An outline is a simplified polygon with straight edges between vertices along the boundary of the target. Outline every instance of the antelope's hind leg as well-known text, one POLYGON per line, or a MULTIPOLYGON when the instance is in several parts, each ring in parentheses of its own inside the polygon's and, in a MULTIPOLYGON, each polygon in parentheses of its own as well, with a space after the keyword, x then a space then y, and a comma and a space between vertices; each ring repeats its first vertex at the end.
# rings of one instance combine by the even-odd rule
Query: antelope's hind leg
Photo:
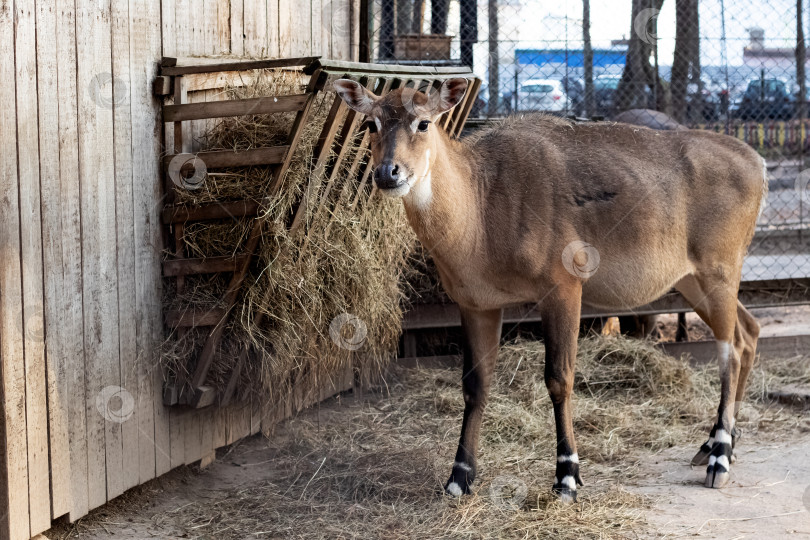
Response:
POLYGON ((480 428, 498 352, 502 321, 502 310, 475 311, 462 308, 461 313, 464 338, 462 385, 465 405, 464 414, 459 444, 451 474, 444 488, 447 494, 457 496, 470 493, 472 484, 476 477, 476 457, 480 428))
POLYGON ((754 361, 759 327, 753 317, 736 299, 737 285, 715 277, 703 277, 691 275, 682 279, 676 287, 712 330, 718 345, 718 359, 721 381, 721 394, 717 421, 711 430, 709 438, 692 459, 692 465, 707 465, 706 487, 721 488, 729 481, 730 464, 734 461, 733 449, 740 436, 735 424, 735 417, 744 395, 745 383, 754 361))

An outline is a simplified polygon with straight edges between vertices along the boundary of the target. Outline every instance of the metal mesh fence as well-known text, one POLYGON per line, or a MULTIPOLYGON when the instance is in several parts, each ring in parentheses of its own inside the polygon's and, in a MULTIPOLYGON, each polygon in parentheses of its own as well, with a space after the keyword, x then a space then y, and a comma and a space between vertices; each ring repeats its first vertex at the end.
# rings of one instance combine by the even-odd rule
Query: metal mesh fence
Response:
POLYGON ((801 0, 734 2, 723 0, 592 0, 552 3, 535 0, 369 0, 369 49, 372 62, 433 65, 469 65, 484 82, 471 116, 480 120, 533 111, 599 120, 626 121, 660 129, 690 128, 712 130, 740 138, 756 149, 768 162, 771 191, 744 269, 744 281, 810 277, 810 172, 807 159, 810 100, 806 82, 803 26, 810 22, 806 6, 802 13, 801 0))

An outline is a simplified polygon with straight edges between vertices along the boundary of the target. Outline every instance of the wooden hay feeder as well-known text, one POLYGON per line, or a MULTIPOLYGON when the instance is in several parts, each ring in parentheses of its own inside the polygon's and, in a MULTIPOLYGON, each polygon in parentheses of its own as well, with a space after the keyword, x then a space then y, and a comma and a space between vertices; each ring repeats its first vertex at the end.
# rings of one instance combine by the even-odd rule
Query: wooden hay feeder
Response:
MULTIPOLYGON (((329 211, 323 204, 333 185, 338 170, 349 170, 348 186, 355 190, 354 203, 372 193, 369 142, 368 133, 359 134, 361 115, 347 108, 332 90, 331 82, 338 78, 353 78, 380 96, 401 86, 425 89, 439 86, 443 80, 454 77, 471 78, 470 89, 460 105, 442 117, 438 124, 455 137, 459 135, 477 95, 481 82, 465 67, 413 67, 369 64, 324 60, 311 58, 231 62, 176 66, 172 59, 165 60, 155 84, 155 93, 164 99, 163 116, 166 141, 173 141, 163 161, 165 202, 161 215, 170 254, 163 264, 163 277, 174 281, 175 290, 180 293, 188 276, 220 274, 229 282, 216 308, 201 310, 193 308, 172 310, 164 313, 165 323, 171 330, 181 333, 194 328, 205 330, 206 339, 196 358, 189 359, 187 380, 181 376, 164 387, 164 404, 199 408, 218 403, 223 406, 235 399, 240 374, 251 352, 249 343, 238 344, 239 355, 234 359, 227 385, 219 390, 207 381, 213 361, 224 340, 223 331, 245 286, 245 278, 255 261, 262 230, 261 221, 255 218, 263 212, 265 204, 280 186, 301 138, 303 128, 312 120, 312 106, 317 95, 326 92, 331 105, 321 128, 313 156, 313 170, 327 170, 327 180, 317 189, 306 189, 285 226, 291 234, 300 228, 307 208, 329 211), (285 144, 242 151, 212 151, 191 153, 190 122, 236 116, 295 114, 285 144), (240 78, 247 70, 280 69, 302 69, 310 80, 301 94, 197 103, 188 103, 189 80, 195 77, 218 78, 235 74, 240 78), (264 201, 234 201, 199 204, 178 203, 179 190, 194 189, 199 179, 195 171, 215 171, 226 167, 268 166, 273 174, 264 201), (193 223, 207 221, 227 222, 244 218, 251 220, 250 231, 233 256, 190 258, 184 251, 184 231, 193 223), (362 141, 350 164, 344 162, 350 154, 342 143, 358 139, 362 141)), ((263 314, 257 313, 252 320, 253 325, 261 325, 263 314)))

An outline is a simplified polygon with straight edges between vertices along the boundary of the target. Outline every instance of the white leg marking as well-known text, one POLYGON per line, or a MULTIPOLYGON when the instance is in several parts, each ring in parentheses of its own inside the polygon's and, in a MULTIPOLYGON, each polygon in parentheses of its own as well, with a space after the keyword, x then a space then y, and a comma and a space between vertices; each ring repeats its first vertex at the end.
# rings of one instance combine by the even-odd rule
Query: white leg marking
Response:
POLYGON ((572 491, 576 491, 577 487, 576 482, 573 476, 568 475, 563 478, 561 482, 562 486, 566 487, 572 491))
POLYGON ((467 464, 463 462, 454 462, 453 464, 453 468, 457 467, 461 469, 466 472, 470 472, 473 468, 467 464))
POLYGON ((447 490, 452 496, 457 497, 462 496, 463 492, 461 488, 456 482, 452 482, 447 486, 447 490))
POLYGON ((729 359, 731 352, 731 347, 729 342, 725 341, 717 341, 718 349, 718 363, 721 373, 725 371, 728 367, 729 359))
POLYGON ((716 463, 718 465, 724 467, 726 471, 730 470, 729 461, 727 456, 723 455, 722 455, 717 458, 716 463))
POLYGON ((559 455, 557 459, 558 463, 570 462, 575 463, 579 463, 578 454, 574 453, 570 455, 559 455))
POLYGON ((380 119, 375 117, 374 120, 375 124, 379 133, 380 132, 382 131, 382 125, 380 119))
POLYGON ((722 429, 718 429, 716 432, 715 437, 716 442, 723 444, 732 444, 732 437, 729 433, 722 429))
POLYGON ((712 455, 712 456, 709 457, 709 461, 708 464, 709 466, 713 466, 716 462, 717 461, 717 457, 712 455))

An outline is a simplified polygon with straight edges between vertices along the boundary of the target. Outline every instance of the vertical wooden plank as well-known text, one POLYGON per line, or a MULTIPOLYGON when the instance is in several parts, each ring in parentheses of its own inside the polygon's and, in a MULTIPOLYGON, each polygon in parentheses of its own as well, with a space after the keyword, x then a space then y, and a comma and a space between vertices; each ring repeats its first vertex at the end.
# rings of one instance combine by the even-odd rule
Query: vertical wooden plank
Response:
POLYGON ((188 20, 190 34, 191 38, 190 49, 188 53, 191 56, 198 56, 206 54, 205 47, 205 0, 197 0, 189 3, 188 20))
POLYGON ((111 10, 109 0, 76 0, 77 48, 81 55, 77 62, 77 73, 82 229, 82 254, 84 318, 89 504, 92 509, 107 501, 107 479, 121 474, 122 463, 121 424, 115 410, 117 401, 115 388, 120 380, 118 345, 118 326, 115 201, 113 150, 113 116, 109 103, 111 87, 111 10))
MULTIPOLYGON (((278 0, 278 45, 280 57, 290 57, 294 56, 295 43, 295 34, 299 29, 294 20, 302 16, 302 11, 301 6, 298 2, 293 5, 293 0, 278 0)), ((274 38, 271 33, 270 39, 274 38)))
POLYGON ((184 446, 184 463, 188 465, 200 459, 201 455, 202 437, 201 414, 208 411, 196 409, 188 412, 186 419, 184 435, 185 439, 184 446))
POLYGON ((268 7, 264 0, 245 0, 243 3, 243 22, 245 38, 245 55, 253 57, 261 57, 266 55, 268 50, 268 7))
POLYGON ((228 54, 232 53, 231 42, 231 8, 229 0, 216 0, 215 11, 216 15, 215 42, 215 53, 228 54))
POLYGON ((68 309, 66 289, 70 286, 63 280, 62 233, 62 213, 60 179, 60 149, 59 126, 53 120, 59 118, 57 51, 57 21, 54 3, 39 1, 37 5, 36 22, 36 34, 39 153, 42 226, 44 304, 46 369, 50 471, 51 519, 58 517, 70 511, 70 449, 68 433, 69 390, 66 370, 68 361, 65 354, 64 342, 73 338, 65 332, 65 313, 68 309))
POLYGON ((162 370, 153 368, 158 364, 157 348, 162 338, 160 255, 162 251, 162 239, 159 213, 161 206, 160 174, 158 164, 161 151, 159 140, 159 105, 149 90, 157 70, 157 60, 161 50, 161 27, 151 14, 167 4, 173 4, 169 0, 130 0, 131 22, 132 28, 130 34, 133 162, 140 165, 133 170, 133 193, 134 205, 136 338, 138 386, 139 458, 139 479, 141 483, 170 470, 169 417, 162 403, 162 370))
POLYGON ((185 436, 186 438, 185 427, 189 411, 179 410, 176 408, 170 408, 169 413, 170 439, 170 466, 173 468, 183 465, 185 462, 185 436))
POLYGON ((75 520, 89 511, 88 470, 86 432, 84 329, 81 236, 81 199, 80 194, 78 142, 76 26, 74 0, 57 0, 57 48, 59 52, 59 60, 57 64, 60 186, 61 196, 61 232, 64 309, 60 314, 64 325, 63 348, 69 400, 68 419, 68 432, 70 444, 70 486, 71 502, 69 512, 70 519, 75 520))
POLYGON ((28 488, 24 348, 23 340, 22 283, 20 256, 20 221, 18 193, 15 72, 14 9, 12 0, 0 0, 0 58, 4 59, 0 64, 0 229, 4 233, 0 237, 0 338, 0 354, 2 383, 0 394, 2 399, 3 445, 5 451, 0 454, 0 537, 7 537, 13 540, 30 537, 28 488))
POLYGON ((135 254, 133 188, 132 133, 130 43, 130 14, 129 3, 116 1, 112 5, 112 96, 114 136, 115 206, 117 242, 118 313, 119 319, 119 354, 120 388, 118 416, 121 422, 122 460, 121 478, 112 477, 108 468, 108 499, 138 484, 139 479, 138 432, 137 402, 138 398, 135 296, 135 254))
POLYGON ((265 56, 275 58, 281 57, 279 38, 280 26, 280 4, 282 0, 266 0, 265 4, 266 10, 266 27, 267 29, 265 39, 267 46, 265 56))
POLYGON ((231 53, 238 56, 245 55, 245 38, 244 34, 243 5, 244 0, 230 0, 230 25, 231 47, 231 53))
POLYGON ((27 439, 29 507, 31 534, 37 534, 50 527, 50 507, 47 416, 47 390, 45 376, 45 353, 43 327, 43 293, 38 128, 37 81, 35 15, 35 4, 33 0, 15 2, 16 104, 20 227, 22 275, 22 307, 23 322, 22 327, 24 351, 27 439))
POLYGON ((175 37, 176 51, 176 55, 180 57, 190 55, 192 49, 193 39, 193 25, 190 14, 190 0, 173 0, 175 9, 174 18, 175 23, 173 31, 175 37))
POLYGON ((213 415, 213 448, 216 449, 226 445, 227 437, 226 431, 227 423, 227 418, 226 409, 221 407, 217 407, 213 415))
POLYGON ((321 0, 312 0, 310 12, 311 13, 310 50, 309 54, 323 56, 322 52, 323 44, 323 21, 322 12, 323 8, 321 0))
MULTIPOLYGON (((332 53, 332 14, 334 3, 339 0, 320 0, 320 10, 321 22, 320 26, 321 36, 321 46, 320 55, 324 56, 327 58, 333 58, 332 53)), ((313 0, 313 5, 316 5, 319 0, 313 0)))
POLYGON ((201 446, 200 455, 201 461, 200 466, 204 467, 214 461, 215 457, 215 447, 213 446, 214 438, 214 428, 217 418, 216 414, 218 407, 214 407, 201 411, 201 446))
POLYGON ((177 50, 177 34, 175 0, 160 0, 161 18, 161 50, 162 56, 175 57, 178 55, 177 50))
POLYGON ((351 21, 352 15, 351 0, 332 0, 332 30, 330 34, 331 39, 330 46, 330 57, 336 59, 347 60, 350 58, 351 40, 351 21))

